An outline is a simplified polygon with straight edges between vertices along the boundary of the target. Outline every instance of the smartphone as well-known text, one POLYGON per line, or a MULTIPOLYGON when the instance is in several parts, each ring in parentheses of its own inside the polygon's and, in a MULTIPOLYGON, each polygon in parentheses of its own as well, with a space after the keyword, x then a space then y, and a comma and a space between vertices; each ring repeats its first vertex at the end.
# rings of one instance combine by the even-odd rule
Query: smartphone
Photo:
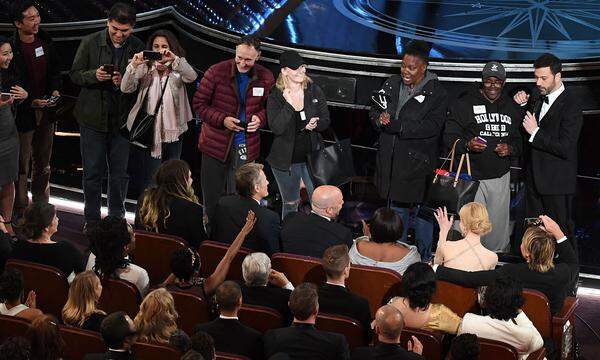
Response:
POLYGON ((46 101, 47 99, 48 105, 53 105, 57 103, 60 99, 60 96, 45 96, 46 101))
POLYGON ((542 220, 536 217, 532 218, 526 218, 524 219, 525 227, 540 226, 544 225, 543 224, 542 220))
POLYGON ((243 130, 243 131, 247 131, 248 125, 248 123, 246 122, 241 122, 237 123, 238 124, 236 125, 244 129, 243 130))
POLYGON ((103 71, 107 72, 108 74, 113 75, 115 71, 115 65, 113 64, 104 64, 103 66, 102 64, 103 71))
POLYGON ((487 144, 487 140, 486 139, 479 136, 476 137, 478 138, 476 138, 479 143, 483 144, 487 144))
POLYGON ((143 59, 146 60, 160 60, 162 59, 162 55, 160 52, 150 51, 143 51, 143 59))
POLYGON ((14 94, 10 93, 0 93, 0 100, 3 101, 9 101, 13 96, 14 98, 14 94))

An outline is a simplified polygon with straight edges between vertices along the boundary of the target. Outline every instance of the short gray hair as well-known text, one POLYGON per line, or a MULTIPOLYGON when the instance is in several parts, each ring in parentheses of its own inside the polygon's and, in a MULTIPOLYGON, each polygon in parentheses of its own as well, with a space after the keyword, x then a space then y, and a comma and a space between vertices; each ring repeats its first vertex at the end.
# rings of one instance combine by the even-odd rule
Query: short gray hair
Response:
POLYGON ((259 252, 248 254, 244 259, 242 265, 242 272, 245 283, 249 286, 262 286, 267 284, 269 275, 271 271, 271 262, 269 257, 265 253, 259 252))

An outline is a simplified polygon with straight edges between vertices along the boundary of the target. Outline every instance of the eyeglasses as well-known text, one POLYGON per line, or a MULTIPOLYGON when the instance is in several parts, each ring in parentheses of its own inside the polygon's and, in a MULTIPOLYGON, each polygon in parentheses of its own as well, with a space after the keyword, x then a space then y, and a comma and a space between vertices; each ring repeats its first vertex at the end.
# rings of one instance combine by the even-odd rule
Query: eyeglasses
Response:
POLYGON ((504 81, 498 80, 500 81, 488 80, 484 80, 483 82, 484 86, 490 87, 493 86, 498 87, 502 87, 504 83, 504 81))

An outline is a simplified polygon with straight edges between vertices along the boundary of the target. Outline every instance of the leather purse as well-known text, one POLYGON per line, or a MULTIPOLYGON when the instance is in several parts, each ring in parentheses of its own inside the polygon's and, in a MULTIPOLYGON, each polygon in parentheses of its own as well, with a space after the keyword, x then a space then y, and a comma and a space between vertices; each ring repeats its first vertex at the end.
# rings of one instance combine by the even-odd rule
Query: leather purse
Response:
POLYGON ((480 182, 471 179, 471 169, 470 165, 469 154, 465 154, 461 155, 457 171, 453 174, 453 167, 455 154, 455 150, 458 140, 455 141, 449 154, 444 161, 440 169, 436 169, 432 183, 429 187, 423 206, 432 210, 445 206, 449 214, 454 214, 458 219, 458 212, 462 206, 474 200, 480 182), (467 171, 468 177, 461 177, 461 171, 466 159, 467 171), (444 168, 446 163, 450 158, 450 166, 448 172, 444 168))
POLYGON ((315 187, 323 185, 329 185, 340 186, 351 181, 355 174, 350 139, 339 140, 332 129, 328 128, 329 132, 333 135, 334 143, 307 155, 307 165, 315 187))
POLYGON ((163 97, 169 80, 168 76, 162 89, 160 98, 154 108, 154 112, 151 114, 147 113, 145 104, 146 104, 148 93, 147 91, 130 130, 127 129, 127 124, 124 124, 121 130, 122 135, 127 138, 132 145, 142 149, 148 149, 152 147, 154 143, 154 130, 157 111, 161 108, 163 97))

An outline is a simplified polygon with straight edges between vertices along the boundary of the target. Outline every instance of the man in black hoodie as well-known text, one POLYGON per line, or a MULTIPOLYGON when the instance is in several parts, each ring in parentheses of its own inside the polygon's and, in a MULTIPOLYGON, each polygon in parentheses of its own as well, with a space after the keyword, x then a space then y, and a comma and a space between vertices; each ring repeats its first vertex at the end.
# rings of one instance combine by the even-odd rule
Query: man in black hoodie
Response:
POLYGON ((22 0, 13 2, 11 9, 11 18, 16 28, 12 39, 15 64, 23 82, 23 86, 31 95, 24 101, 18 105, 16 120, 20 141, 19 164, 19 176, 16 184, 15 207, 15 213, 19 219, 29 204, 27 184, 30 160, 32 159, 31 189, 33 202, 49 200, 50 161, 52 149, 54 130, 54 114, 51 110, 55 103, 48 100, 50 96, 58 96, 61 83, 59 56, 55 49, 52 40, 40 27, 41 18, 35 3, 29 0, 22 0))
POLYGON ((445 130, 444 139, 447 146, 451 148, 456 141, 456 151, 458 155, 468 153, 470 158, 473 178, 481 182, 474 201, 484 204, 487 208, 492 226, 492 231, 481 240, 482 244, 491 251, 507 253, 510 249, 509 241, 510 157, 520 156, 522 146, 519 125, 524 113, 503 91, 507 73, 501 63, 493 61, 486 64, 482 72, 482 84, 478 84, 477 88, 463 96, 451 107, 445 130))

